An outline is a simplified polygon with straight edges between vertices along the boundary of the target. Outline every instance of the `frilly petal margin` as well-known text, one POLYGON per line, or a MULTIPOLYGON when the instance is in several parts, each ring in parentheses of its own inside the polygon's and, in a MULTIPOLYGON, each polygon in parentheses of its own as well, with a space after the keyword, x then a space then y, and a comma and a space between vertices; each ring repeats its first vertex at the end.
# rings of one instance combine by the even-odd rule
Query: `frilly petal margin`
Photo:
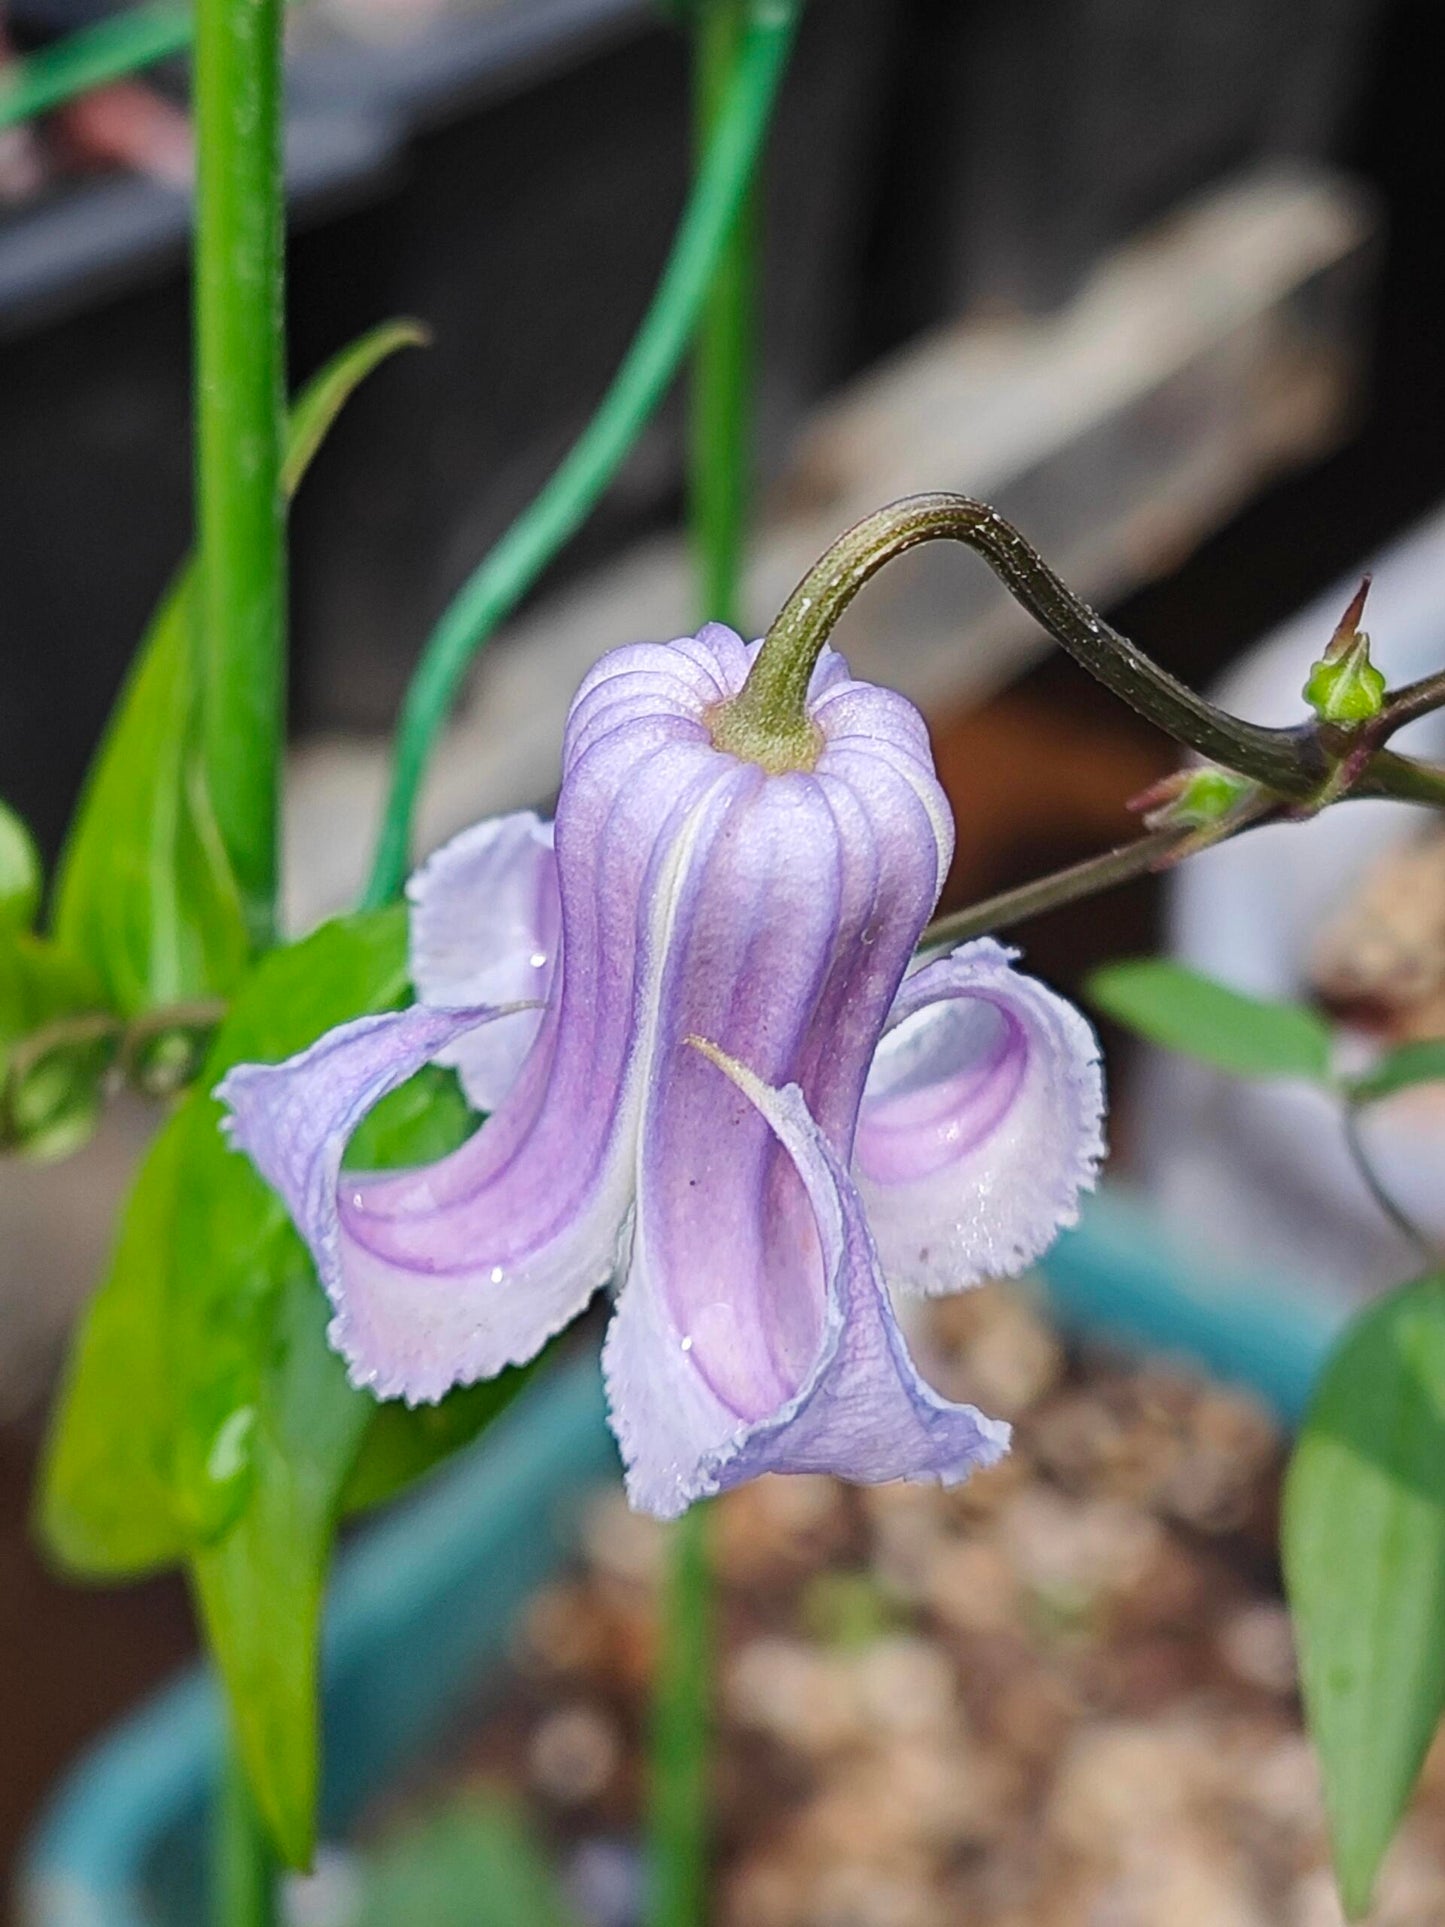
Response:
MULTIPOLYGON (((445 1011, 417 1005, 400 1012, 362 1018, 334 1030, 305 1052, 277 1065, 248 1064, 229 1071, 214 1093, 230 1112, 221 1128, 281 1196, 313 1255, 336 1313, 327 1336, 347 1360, 353 1382, 385 1395, 401 1387, 410 1401, 439 1395, 451 1378, 450 1366, 432 1385, 433 1361, 461 1356, 483 1332, 497 1364, 525 1362, 582 1307, 606 1275, 615 1253, 615 1221, 588 1282, 569 1281, 567 1290, 527 1289, 528 1279, 518 1273, 475 1275, 391 1264, 349 1235, 339 1209, 342 1158, 351 1135, 377 1102, 482 1025, 527 1015, 502 1007, 445 1011)), ((427 1172, 412 1174, 423 1185, 427 1172)))
POLYGON ((869 1075, 855 1144, 854 1171, 889 1284, 936 1295, 1016 1272, 1040 1256, 1060 1229, 1077 1221, 1080 1194, 1092 1188, 1105 1147, 1102 1131, 1104 1091, 1097 1039, 1084 1017, 1065 999, 1011 967, 1015 953, 986 937, 920 967, 901 985, 869 1075))
POLYGON ((480 821, 437 850, 409 881, 411 977, 420 1003, 450 1010, 537 1001, 538 1009, 516 1014, 509 1023, 471 1029, 440 1053, 438 1061, 456 1068, 469 1103, 482 1112, 495 1111, 510 1090, 541 1025, 542 1011, 556 974, 561 941, 561 906, 552 825, 529 810, 480 821))
POLYGON ((603 1361, 612 1421, 624 1458, 628 1495, 634 1507, 665 1519, 677 1516, 693 1502, 767 1473, 827 1473, 861 1485, 906 1479, 953 1485, 1005 1455, 1010 1426, 940 1397, 917 1373, 892 1310, 857 1191, 794 1085, 776 1091, 710 1045, 698 1044, 764 1117, 798 1172, 815 1221, 816 1251, 799 1255, 823 1265, 826 1307, 818 1354, 797 1391, 772 1416, 746 1424, 711 1390, 673 1328, 658 1280, 650 1274, 645 1250, 638 1244, 605 1343, 603 1361))

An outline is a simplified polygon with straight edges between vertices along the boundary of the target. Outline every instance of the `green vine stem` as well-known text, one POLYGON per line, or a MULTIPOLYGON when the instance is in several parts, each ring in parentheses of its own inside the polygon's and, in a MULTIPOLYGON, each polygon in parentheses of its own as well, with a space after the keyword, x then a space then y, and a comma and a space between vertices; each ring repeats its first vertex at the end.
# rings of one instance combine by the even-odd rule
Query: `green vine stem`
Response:
POLYGON ((233 1742, 228 1739, 214 1796, 214 1815, 211 1836, 213 1917, 217 1927, 279 1927, 277 1869, 233 1742))
POLYGON ((662 1633, 655 1681, 649 1750, 648 1835, 648 1886, 645 1927, 705 1927, 708 1915, 713 1638, 713 1588, 710 1555, 711 1504, 705 1500, 694 1505, 668 1529, 667 1566, 662 1605, 662 1633))
MULTIPOLYGON (((713 1583, 710 1558, 711 1506, 700 1502, 670 1528, 649 1761, 647 1927, 703 1927, 707 1919, 711 1837, 710 1773, 713 1706, 713 1583)), ((737 625, 751 460, 752 320, 755 288, 757 225, 745 201, 728 232, 704 306, 692 367, 689 496, 703 616, 737 625)), ((698 167, 704 169, 746 41, 748 0, 707 0, 694 12, 695 120, 699 138, 698 167)))
POLYGON ((1361 1136, 1360 1127, 1360 1106, 1346 1101, 1344 1115, 1344 1132, 1349 1151, 1363 1182, 1380 1211, 1431 1269, 1440 1263, 1441 1251, 1397 1202, 1381 1178, 1361 1136))
POLYGON ((994 934, 1052 910, 1166 868, 1185 851, 1194 833, 1187 828, 1168 827, 1039 879, 1033 880, 935 920, 924 931, 918 945, 920 952, 948 949, 979 936, 994 934))
POLYGON ((254 941, 263 947, 273 936, 285 691, 285 549, 281 469, 284 438, 284 366, 282 312, 284 225, 281 0, 197 0, 193 94, 197 159, 194 286, 196 482, 201 578, 199 634, 205 769, 221 837, 232 862, 254 941))
MULTIPOLYGON (((283 256, 285 223, 283 165, 282 0, 197 0, 193 91, 197 156, 194 274, 196 509, 200 572, 198 660, 204 769, 220 833, 235 872, 252 939, 259 949, 274 938, 281 762, 284 741, 285 621, 283 256)), ((216 1927, 272 1927, 276 1905, 275 1860, 232 1745, 216 1807, 212 1907, 216 1927)))
POLYGON ((190 9, 155 0, 155 4, 142 4, 67 34, 64 38, 13 63, 0 77, 0 130, 31 120, 98 86, 120 79, 183 51, 192 43, 193 25, 190 9))
MULTIPOLYGON (((700 578, 702 618, 741 628, 742 563, 751 480, 753 315, 755 296, 755 190, 748 190, 738 213, 705 301, 694 347, 691 402, 690 518, 700 578)), ((695 28, 695 117, 698 169, 702 170, 733 77, 747 14, 742 0, 713 0, 699 8, 695 28)))
MULTIPOLYGON (((743 692, 717 714, 714 740, 769 766, 807 765, 815 753, 805 710, 806 689, 817 657, 844 611, 870 578, 899 555, 928 541, 959 541, 980 555, 1018 602, 1093 676, 1177 742, 1264 785, 1273 795, 1309 807, 1328 779, 1333 765, 1313 724, 1278 730, 1240 720, 1201 697, 1154 662, 1071 590, 1018 531, 990 505, 961 495, 941 492, 910 497, 879 510, 842 535, 801 581, 774 622, 743 692)), ((1353 793, 1445 803, 1445 773, 1378 750, 1363 766, 1353 793)))
POLYGON ((587 429, 543 490, 458 593, 429 640, 405 698, 397 736, 390 792, 364 905, 376 908, 397 896, 406 875, 416 803, 425 769, 470 662, 595 505, 660 402, 686 350, 750 186, 799 19, 802 0, 747 0, 745 25, 734 71, 657 291, 627 355, 587 429))

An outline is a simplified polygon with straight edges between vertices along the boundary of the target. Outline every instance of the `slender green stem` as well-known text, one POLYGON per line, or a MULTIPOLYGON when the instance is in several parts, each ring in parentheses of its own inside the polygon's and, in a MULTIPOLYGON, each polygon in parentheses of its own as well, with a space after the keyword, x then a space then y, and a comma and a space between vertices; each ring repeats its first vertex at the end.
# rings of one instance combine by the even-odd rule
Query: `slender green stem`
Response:
MULTIPOLYGON (((645 1927, 702 1927, 706 1921, 711 1833, 709 1766, 712 1716, 712 1581, 708 1551, 709 1507, 697 1504, 670 1529, 669 1562, 654 1704, 648 1815, 649 1888, 645 1927)), ((751 445, 751 328, 756 252, 756 222, 744 207, 725 241, 703 311, 695 350, 690 471, 690 516, 705 616, 737 625, 751 445)), ((704 170, 745 41, 748 0, 706 0, 696 18, 696 121, 699 137, 699 169, 704 170)))
POLYGON ((670 1530, 669 1560, 651 1738, 648 1820, 650 1882, 645 1917, 646 1927, 702 1927, 707 1918, 710 1797, 709 1779, 713 1642, 713 1602, 709 1550, 710 1503, 695 1504, 670 1530))
POLYGON ((806 692, 814 664, 838 619, 870 578, 899 555, 928 541, 947 540, 961 542, 979 554, 1018 602, 1091 674, 1168 734, 1214 761, 1263 783, 1278 795, 1307 798, 1328 773, 1310 728, 1283 731, 1243 722, 1205 700, 1160 667, 1077 596, 1010 523, 989 505, 961 495, 940 492, 910 497, 877 511, 843 534, 801 581, 771 627, 748 683, 713 728, 715 741, 766 762, 770 741, 784 746, 778 753, 807 757, 806 692))
POLYGON ((197 0, 194 91, 197 156, 195 299, 197 514, 201 569, 200 634, 205 767, 221 836, 233 864, 254 939, 263 946, 273 934, 285 679, 285 549, 281 468, 284 433, 282 95, 282 0, 197 0))
MULTIPOLYGON (((750 191, 738 213, 705 302, 694 351, 691 419, 690 518, 701 578, 701 617, 741 628, 742 561, 750 491, 751 411, 756 196, 750 191)), ((747 22, 747 0, 712 0, 700 10, 696 28, 695 122, 698 132, 698 170, 702 170, 732 79, 747 22)))
POLYGON ((746 29, 730 85, 657 291, 631 348, 587 429, 547 485, 463 587, 430 637, 405 699, 398 731, 390 793, 365 903, 375 908, 397 895, 406 874, 416 800, 428 760, 473 656, 589 513, 663 397, 689 342, 750 184, 799 17, 802 0, 749 0, 746 29))
POLYGON ((1010 928, 1047 912, 1167 867, 1189 842, 1193 833, 1185 827, 1160 829, 1129 843, 934 920, 924 931, 918 946, 921 951, 952 947, 973 938, 1010 928))
POLYGON ((1351 794, 1357 797, 1386 797, 1396 800, 1414 802, 1437 808, 1445 808, 1445 767, 1400 756, 1388 749, 1373 754, 1358 781, 1351 786, 1351 794))
POLYGON ((1430 1267, 1438 1265, 1441 1254, 1439 1248, 1393 1197, 1379 1175, 1360 1135, 1360 1105, 1347 1102, 1344 1111, 1345 1136, 1352 1158, 1369 1192, 1383 1214, 1407 1241, 1422 1255, 1430 1267))
POLYGON ((157 0, 155 4, 140 5, 81 29, 13 64, 0 75, 0 130, 30 120, 93 88, 124 77, 184 50, 192 42, 193 26, 190 10, 157 0))
POLYGON ((212 1831, 212 1927, 276 1927, 279 1918, 277 1898, 277 1865, 234 1746, 228 1743, 216 1792, 215 1816, 212 1831))

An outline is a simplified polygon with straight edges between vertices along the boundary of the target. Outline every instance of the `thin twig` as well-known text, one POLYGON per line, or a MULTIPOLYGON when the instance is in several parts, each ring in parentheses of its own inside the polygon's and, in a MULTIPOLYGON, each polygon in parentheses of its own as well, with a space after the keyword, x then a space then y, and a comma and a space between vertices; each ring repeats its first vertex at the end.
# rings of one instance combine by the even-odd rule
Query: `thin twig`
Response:
POLYGON ((1194 833, 1186 827, 1168 827, 1052 874, 998 894, 982 902, 936 920, 922 933, 920 951, 948 947, 978 936, 1009 928, 1046 912, 1167 867, 1194 833))
POLYGON ((1362 1179, 1378 1207, 1405 1239, 1417 1249, 1432 1267, 1440 1261, 1440 1250, 1393 1197, 1381 1179, 1362 1141, 1359 1130, 1360 1106, 1347 1103, 1344 1112, 1344 1128, 1347 1144, 1362 1179))

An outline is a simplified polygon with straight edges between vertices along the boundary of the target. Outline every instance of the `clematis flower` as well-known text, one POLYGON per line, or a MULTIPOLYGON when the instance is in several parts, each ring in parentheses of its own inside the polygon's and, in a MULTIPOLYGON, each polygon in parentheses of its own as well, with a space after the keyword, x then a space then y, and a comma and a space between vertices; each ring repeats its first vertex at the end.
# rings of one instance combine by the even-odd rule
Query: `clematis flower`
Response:
POLYGON ((555 825, 524 813, 477 825, 436 854, 409 885, 415 1008, 346 1024, 285 1065, 239 1067, 221 1085, 233 1137, 289 1204, 336 1310, 330 1333, 357 1384, 417 1403, 530 1358, 611 1279, 620 1286, 603 1354, 610 1408, 634 1505, 663 1517, 763 1471, 827 1471, 861 1483, 906 1478, 956 1482, 1005 1451, 1009 1427, 932 1391, 911 1362, 889 1292, 952 1290, 1026 1265, 1073 1216, 1100 1157, 1101 1084, 1095 1041, 1081 1016, 985 940, 909 970, 951 857, 952 827, 920 715, 899 695, 852 680, 841 657, 825 651, 807 689, 813 765, 774 772, 714 745, 712 721, 743 685, 756 649, 713 625, 693 639, 614 650, 587 675, 570 711, 555 825), (369 1109, 428 1061, 452 1065, 486 1122, 457 1152, 423 1169, 364 1178, 340 1172, 346 1141, 369 1109))

